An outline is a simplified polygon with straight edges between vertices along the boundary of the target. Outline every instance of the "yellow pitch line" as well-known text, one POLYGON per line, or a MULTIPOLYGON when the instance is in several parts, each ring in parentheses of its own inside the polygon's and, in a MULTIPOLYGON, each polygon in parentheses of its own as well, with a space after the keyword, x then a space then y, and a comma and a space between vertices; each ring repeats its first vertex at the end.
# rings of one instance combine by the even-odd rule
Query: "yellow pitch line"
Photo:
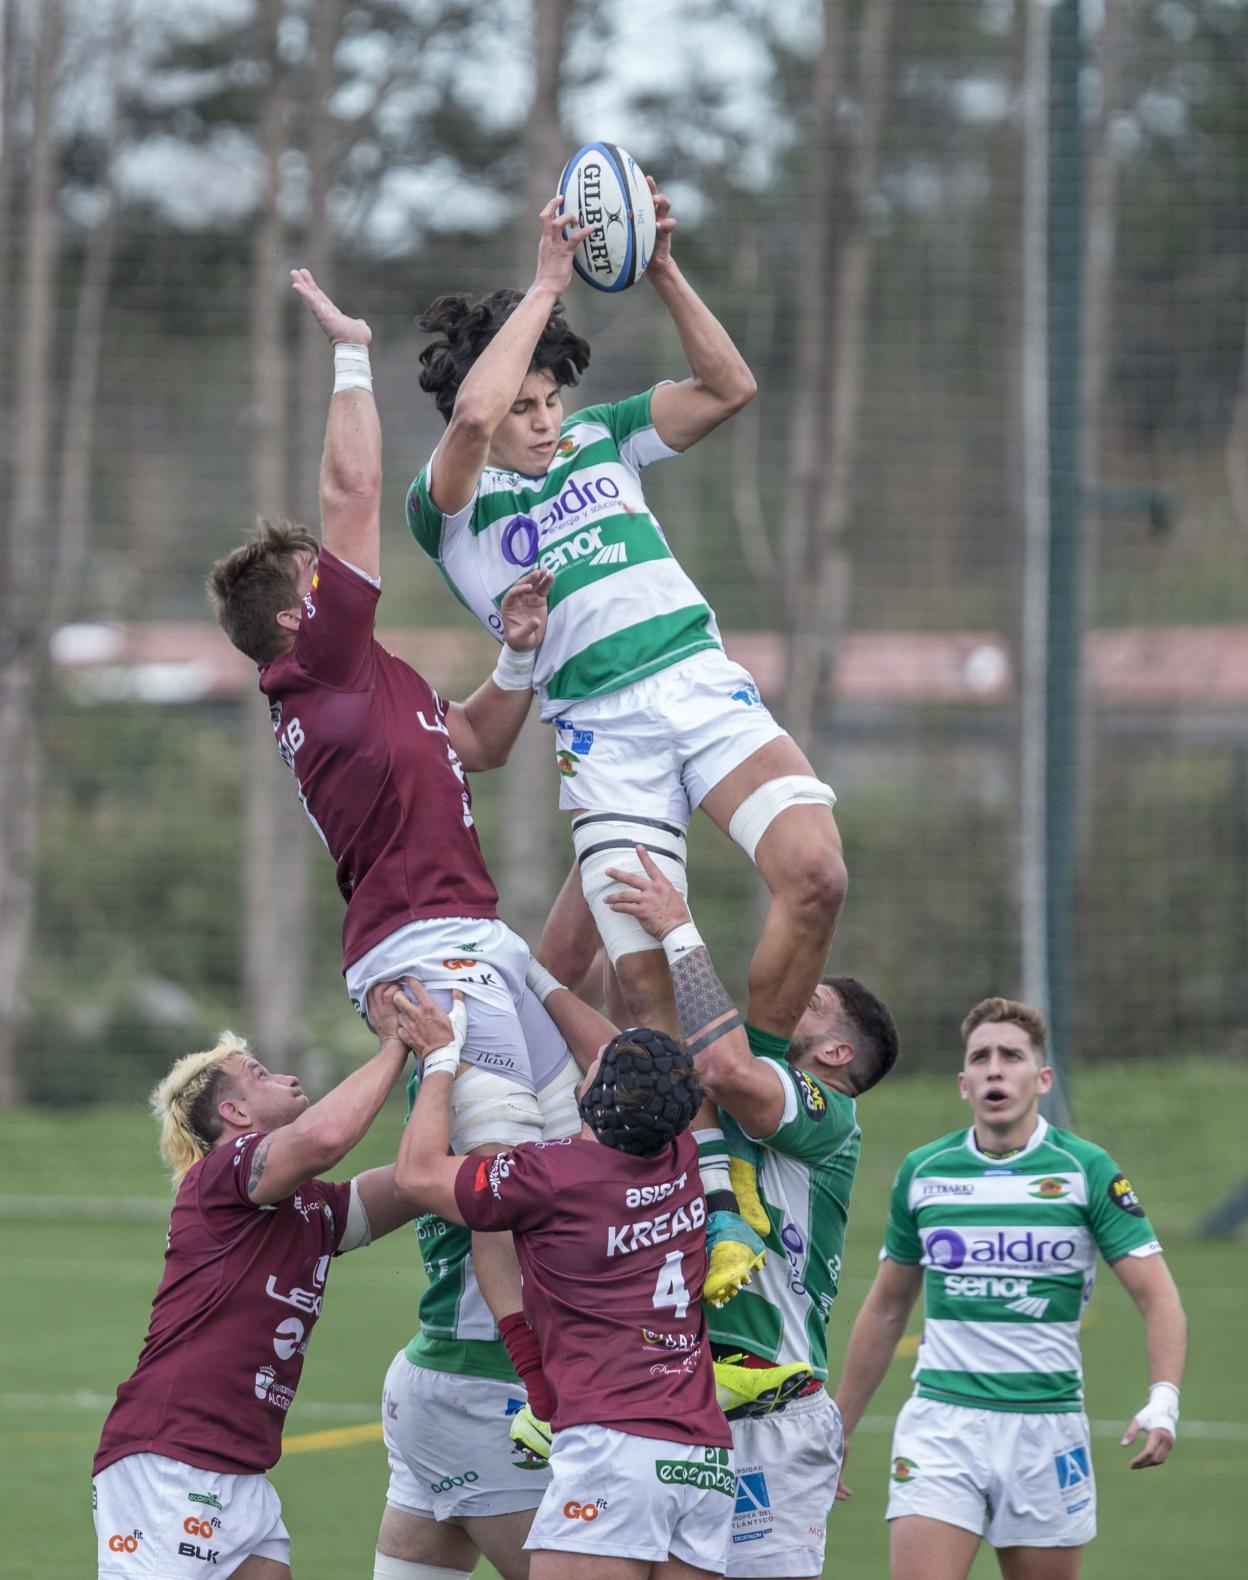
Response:
POLYGON ((367 1442, 381 1441, 383 1435, 380 1421, 354 1426, 293 1435, 284 1438, 283 1449, 284 1454, 319 1451, 351 1446, 367 1442))

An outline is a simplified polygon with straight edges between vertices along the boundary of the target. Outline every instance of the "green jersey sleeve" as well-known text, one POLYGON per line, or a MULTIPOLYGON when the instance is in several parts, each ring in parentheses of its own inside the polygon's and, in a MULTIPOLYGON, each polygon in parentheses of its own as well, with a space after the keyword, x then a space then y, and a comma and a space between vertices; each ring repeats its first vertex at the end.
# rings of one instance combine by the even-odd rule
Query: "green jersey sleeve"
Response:
POLYGON ((1157 1236, 1129 1180, 1109 1154, 1097 1147, 1085 1164, 1088 1189, 1088 1213, 1091 1229, 1103 1256, 1111 1263, 1145 1247, 1157 1246, 1157 1236))
POLYGON ((654 427, 650 405, 656 387, 616 403, 589 407, 575 413, 575 421, 599 423, 607 429, 623 460, 638 470, 656 461, 680 454, 660 439, 654 427))
POLYGON ((914 1215, 909 1204, 910 1185, 916 1165, 915 1156, 911 1155, 904 1160, 893 1183, 883 1247, 883 1256, 900 1263, 913 1265, 921 1262, 923 1251, 914 1215))
POLYGON ((445 516, 432 501, 429 490, 429 465, 427 464, 420 472, 410 486, 406 501, 406 520, 410 531, 425 552, 435 559, 439 558, 445 516))
POLYGON ((858 1132, 854 1102, 848 1096, 825 1085, 807 1071, 769 1061, 785 1085, 785 1106, 780 1124, 772 1136, 755 1138, 773 1150, 807 1164, 818 1164, 837 1154, 858 1132))

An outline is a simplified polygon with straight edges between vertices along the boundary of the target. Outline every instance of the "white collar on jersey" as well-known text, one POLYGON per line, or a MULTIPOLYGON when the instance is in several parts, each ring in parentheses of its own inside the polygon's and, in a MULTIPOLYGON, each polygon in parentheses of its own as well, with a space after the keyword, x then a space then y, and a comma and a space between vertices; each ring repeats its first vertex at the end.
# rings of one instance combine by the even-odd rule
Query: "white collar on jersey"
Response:
POLYGON ((966 1145, 973 1155, 990 1164, 1011 1165, 1037 1148, 1045 1138, 1049 1125, 1044 1116, 1040 1115, 1037 1120, 1037 1125, 1031 1136, 1023 1147, 1002 1157, 995 1156, 982 1150, 976 1143, 974 1124, 969 1128, 966 1135, 966 1145))

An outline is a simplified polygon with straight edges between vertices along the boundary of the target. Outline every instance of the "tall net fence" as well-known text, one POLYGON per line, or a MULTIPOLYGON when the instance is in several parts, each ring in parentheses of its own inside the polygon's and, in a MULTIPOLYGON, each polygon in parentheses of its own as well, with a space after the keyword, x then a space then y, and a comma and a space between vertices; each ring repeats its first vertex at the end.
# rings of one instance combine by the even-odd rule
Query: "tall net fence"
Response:
MULTIPOLYGON (((11 587, 6 706, 29 706, 32 730, 6 736, 5 958, 10 962, 10 1094, 50 1103, 132 1098, 179 1050, 264 1025, 257 949, 293 995, 284 1034, 334 1067, 363 1046, 340 980, 341 899, 284 769, 260 776, 253 742, 265 714, 252 677, 210 621, 202 578, 260 511, 313 521, 330 358, 307 337, 285 283, 292 264, 311 263, 342 306, 370 320, 385 447, 382 628, 445 694, 462 697, 489 671, 493 647, 405 530, 403 496, 442 428, 418 381, 417 313, 438 293, 528 283, 536 248, 533 212, 573 147, 594 136, 618 139, 674 198, 680 264, 745 352, 760 384, 756 402, 688 455, 646 474, 649 504, 767 699, 835 788, 852 885, 832 958, 889 998, 914 1065, 947 1063, 964 1009, 986 993, 1024 991, 1023 746, 1029 471, 1037 450, 1024 394, 1036 364, 1030 307, 1047 281, 1045 235, 1029 230, 1029 168, 1082 194, 1081 761, 1077 808, 1074 1061, 1242 1053, 1248 1018, 1248 574, 1248 7, 1236 0, 1107 0, 1082 6, 1079 167, 1053 162, 1051 7, 1036 0, 846 0, 661 4, 270 0, 208 6, 6 3, 0 262, 5 321, 0 439, 11 587)), ((533 939, 571 861, 548 730, 531 723, 521 760, 473 785, 482 839, 508 915, 533 939)), ((669 320, 646 284, 610 300, 573 283, 567 309, 594 358, 570 405, 620 398, 687 371, 669 320)), ((690 841, 694 909, 727 983, 741 990, 766 896, 743 856, 701 818, 690 841)))

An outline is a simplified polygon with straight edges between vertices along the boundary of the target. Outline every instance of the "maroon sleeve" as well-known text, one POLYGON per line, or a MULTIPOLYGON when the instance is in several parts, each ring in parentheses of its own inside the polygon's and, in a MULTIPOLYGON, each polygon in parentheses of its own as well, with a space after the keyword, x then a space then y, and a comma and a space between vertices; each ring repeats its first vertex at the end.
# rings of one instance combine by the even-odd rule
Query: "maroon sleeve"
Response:
POLYGON ((311 592, 306 597, 293 652, 299 667, 312 678, 341 690, 362 690, 371 682, 376 611, 380 589, 323 548, 320 554, 311 592))
POLYGON ((202 1165, 197 1182, 196 1201, 206 1227, 219 1238, 230 1238, 240 1219, 263 1209, 248 1196, 247 1185, 253 1155, 260 1143, 266 1139, 267 1132, 257 1131, 235 1139, 232 1145, 214 1150, 202 1165))
POLYGON ((351 1181, 341 1182, 317 1181, 330 1208, 334 1224, 333 1246, 336 1251, 341 1242, 347 1223, 351 1192, 351 1181))
POLYGON ((555 1191, 544 1160, 533 1146, 526 1144, 513 1151, 501 1153, 493 1157, 465 1159, 455 1179, 455 1199, 461 1215, 469 1228, 481 1230, 530 1229, 542 1223, 551 1215, 555 1191))

